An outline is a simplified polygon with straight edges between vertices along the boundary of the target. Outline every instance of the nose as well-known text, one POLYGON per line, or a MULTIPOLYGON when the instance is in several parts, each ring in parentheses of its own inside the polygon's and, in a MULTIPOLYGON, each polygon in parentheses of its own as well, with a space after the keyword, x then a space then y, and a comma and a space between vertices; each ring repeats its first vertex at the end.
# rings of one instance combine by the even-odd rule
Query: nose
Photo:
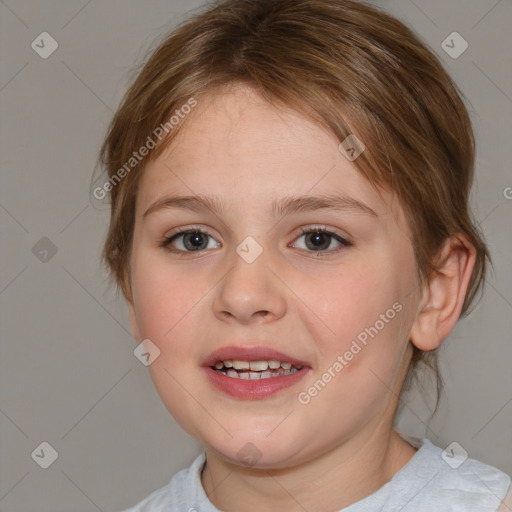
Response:
POLYGON ((248 263, 234 251, 230 263, 230 270, 216 289, 216 293, 213 303, 214 313, 216 317, 225 322, 237 323, 247 325, 254 323, 265 323, 277 320, 285 314, 286 308, 285 288, 275 275, 274 265, 270 265, 270 258, 266 256, 268 251, 264 250, 260 256, 252 263, 248 263))

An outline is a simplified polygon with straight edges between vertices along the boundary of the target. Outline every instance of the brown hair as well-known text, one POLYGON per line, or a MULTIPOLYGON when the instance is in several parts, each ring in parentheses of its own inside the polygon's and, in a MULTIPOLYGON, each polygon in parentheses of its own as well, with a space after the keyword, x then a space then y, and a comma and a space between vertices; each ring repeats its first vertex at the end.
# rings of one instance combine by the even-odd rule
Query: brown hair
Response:
MULTIPOLYGON (((332 132, 341 140, 354 133, 367 148, 353 163, 372 184, 394 190, 409 219, 420 279, 425 280, 435 268, 435 257, 446 238, 463 235, 476 249, 476 264, 462 310, 464 316, 484 282, 488 250, 470 217, 468 205, 474 165, 474 139, 470 119, 457 87, 434 55, 409 28, 391 16, 361 2, 349 0, 223 0, 191 18, 168 36, 153 53, 127 92, 112 121, 99 158, 111 180, 131 157, 134 150, 144 145, 155 129, 189 100, 226 85, 240 83, 251 86, 264 98, 276 106, 288 107, 307 116, 332 132)), ((146 162, 157 157, 186 123, 185 118, 134 169, 111 187, 111 221, 102 256, 126 299, 131 302, 129 263, 134 222, 137 185, 146 162)), ((438 390, 440 385, 435 352, 425 353, 415 348, 406 385, 414 369, 421 360, 436 371, 438 390)))

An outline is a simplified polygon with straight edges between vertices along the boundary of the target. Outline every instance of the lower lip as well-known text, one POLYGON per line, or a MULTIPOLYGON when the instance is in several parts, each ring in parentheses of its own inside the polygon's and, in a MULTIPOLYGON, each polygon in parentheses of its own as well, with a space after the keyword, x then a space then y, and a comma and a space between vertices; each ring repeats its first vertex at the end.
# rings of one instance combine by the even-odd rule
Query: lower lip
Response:
POLYGON ((256 380, 243 380, 222 375, 210 367, 202 367, 212 384, 218 389, 228 395, 239 398, 256 400, 266 398, 292 386, 301 380, 307 373, 310 368, 305 366, 292 374, 256 380))

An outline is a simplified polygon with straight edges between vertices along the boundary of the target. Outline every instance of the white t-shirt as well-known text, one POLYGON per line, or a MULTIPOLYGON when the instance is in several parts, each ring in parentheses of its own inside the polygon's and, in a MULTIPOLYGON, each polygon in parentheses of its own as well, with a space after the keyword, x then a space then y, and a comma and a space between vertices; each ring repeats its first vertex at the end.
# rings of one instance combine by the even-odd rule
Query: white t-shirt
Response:
MULTIPOLYGON (((339 511, 346 512, 506 512, 512 511, 512 494, 510 477, 498 469, 470 458, 463 461, 452 451, 443 458, 441 449, 431 443, 428 439, 402 436, 418 450, 408 463, 388 482, 375 492, 361 500, 339 511)), ((206 459, 205 451, 194 460, 191 466, 178 472, 171 480, 169 484, 151 494, 137 505, 123 512, 219 512, 206 495, 201 483, 201 472, 206 459)))

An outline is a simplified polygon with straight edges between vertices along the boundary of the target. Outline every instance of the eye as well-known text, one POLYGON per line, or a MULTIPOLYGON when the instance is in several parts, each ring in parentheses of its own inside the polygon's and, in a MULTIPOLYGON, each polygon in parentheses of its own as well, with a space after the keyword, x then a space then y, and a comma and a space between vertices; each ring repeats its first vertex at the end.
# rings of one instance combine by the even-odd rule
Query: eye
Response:
MULTIPOLYGON (((160 245, 170 251, 184 255, 187 253, 198 252, 208 249, 220 248, 221 244, 215 240, 212 236, 198 227, 192 227, 174 232, 163 240, 160 245)), ((310 252, 319 253, 326 252, 331 254, 352 245, 349 241, 334 232, 322 227, 314 227, 303 228, 296 240, 304 238, 305 246, 301 247, 298 244, 298 248, 310 252)), ((297 241, 291 247, 297 247, 297 241)))
MULTIPOLYGON (((339 235, 323 227, 307 227, 309 228, 302 229, 297 239, 298 240, 304 237, 305 246, 299 248, 304 250, 316 252, 318 253, 326 251, 330 253, 336 252, 352 245, 351 243, 339 235), (337 247, 332 248, 333 243, 337 247)), ((297 247, 294 243, 293 247, 297 247)))
POLYGON ((166 248, 170 251, 175 252, 195 252, 207 249, 213 249, 219 247, 220 243, 216 242, 212 236, 198 228, 187 228, 189 229, 179 231, 167 237, 162 241, 161 246, 166 248))

